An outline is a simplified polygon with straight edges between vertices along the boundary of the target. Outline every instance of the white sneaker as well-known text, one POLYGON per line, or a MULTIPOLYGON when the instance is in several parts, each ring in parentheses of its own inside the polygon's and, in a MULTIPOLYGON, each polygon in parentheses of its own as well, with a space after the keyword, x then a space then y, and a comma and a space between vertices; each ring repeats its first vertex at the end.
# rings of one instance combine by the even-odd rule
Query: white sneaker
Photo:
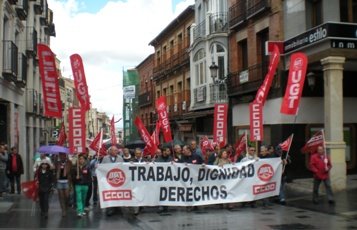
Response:
POLYGON ((80 215, 84 216, 88 215, 84 212, 80 215))
POLYGON ((78 217, 82 217, 84 215, 82 213, 78 213, 77 216, 78 217))

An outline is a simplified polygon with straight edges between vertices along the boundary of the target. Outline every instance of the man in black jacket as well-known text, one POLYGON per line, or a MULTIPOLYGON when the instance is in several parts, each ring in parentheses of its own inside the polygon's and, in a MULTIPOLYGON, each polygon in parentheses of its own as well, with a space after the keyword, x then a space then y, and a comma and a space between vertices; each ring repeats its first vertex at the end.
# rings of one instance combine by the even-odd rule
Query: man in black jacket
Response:
POLYGON ((185 145, 183 148, 183 156, 181 158, 180 163, 198 164, 202 164, 203 163, 203 159, 197 154, 192 152, 189 146, 185 145))
POLYGON ((21 176, 24 172, 23 163, 21 156, 22 155, 19 155, 16 147, 12 147, 9 156, 7 164, 7 173, 10 180, 11 185, 11 189, 10 193, 14 195, 15 189, 15 182, 16 184, 16 190, 18 194, 21 194, 21 176))

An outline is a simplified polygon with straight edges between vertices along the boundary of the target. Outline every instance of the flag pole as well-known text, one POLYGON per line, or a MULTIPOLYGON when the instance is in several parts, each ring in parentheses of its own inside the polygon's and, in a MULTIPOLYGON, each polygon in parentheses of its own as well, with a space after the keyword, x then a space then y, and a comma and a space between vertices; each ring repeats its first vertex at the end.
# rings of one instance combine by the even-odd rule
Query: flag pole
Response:
POLYGON ((245 129, 245 133, 246 145, 246 155, 248 152, 248 139, 247 132, 245 129))
POLYGON ((325 138, 324 129, 322 129, 323 142, 324 154, 325 160, 324 160, 326 172, 328 170, 327 161, 327 156, 326 147, 325 138))
POLYGON ((100 150, 101 152, 102 143, 103 139, 102 141, 103 134, 102 130, 103 132, 103 128, 100 128, 100 135, 99 146, 97 150, 97 160, 99 158, 100 150))
MULTIPOLYGON (((290 149, 294 135, 294 133, 293 133, 289 136, 289 140, 291 136, 291 141, 289 141, 289 145, 287 153, 285 157, 286 162, 287 160, 289 155, 290 149)), ((286 165, 285 163, 283 166, 282 172, 284 172, 286 165)))

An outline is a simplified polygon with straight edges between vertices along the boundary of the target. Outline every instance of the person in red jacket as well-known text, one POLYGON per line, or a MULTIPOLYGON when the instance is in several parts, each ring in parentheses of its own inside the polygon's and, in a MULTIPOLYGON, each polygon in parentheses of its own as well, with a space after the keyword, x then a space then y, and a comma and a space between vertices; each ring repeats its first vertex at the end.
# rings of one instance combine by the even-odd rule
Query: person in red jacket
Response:
POLYGON ((323 182, 325 186, 327 195, 328 197, 328 202, 331 204, 335 204, 334 199, 329 177, 329 172, 332 167, 330 159, 326 156, 323 146, 318 146, 317 151, 316 153, 311 156, 310 163, 310 169, 313 173, 314 175, 313 190, 313 202, 314 204, 318 204, 318 194, 320 183, 323 182))

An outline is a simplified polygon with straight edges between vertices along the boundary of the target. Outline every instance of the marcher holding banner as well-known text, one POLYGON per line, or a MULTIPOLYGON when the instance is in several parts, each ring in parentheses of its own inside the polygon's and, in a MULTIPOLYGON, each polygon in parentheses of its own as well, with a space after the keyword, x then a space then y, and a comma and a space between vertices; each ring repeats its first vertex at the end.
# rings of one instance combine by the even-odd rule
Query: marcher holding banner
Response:
POLYGON ((193 164, 200 164, 204 163, 202 158, 196 153, 192 152, 191 148, 189 146, 185 145, 182 150, 183 155, 180 161, 180 163, 193 164))
POLYGON ((318 146, 317 148, 317 152, 312 155, 310 161, 310 169, 313 173, 314 175, 313 188, 313 202, 314 204, 318 204, 319 200, 318 199, 318 195, 320 183, 323 182, 325 186, 329 204, 334 204, 334 198, 329 177, 329 172, 332 167, 330 159, 326 156, 325 151, 323 146, 318 146))

